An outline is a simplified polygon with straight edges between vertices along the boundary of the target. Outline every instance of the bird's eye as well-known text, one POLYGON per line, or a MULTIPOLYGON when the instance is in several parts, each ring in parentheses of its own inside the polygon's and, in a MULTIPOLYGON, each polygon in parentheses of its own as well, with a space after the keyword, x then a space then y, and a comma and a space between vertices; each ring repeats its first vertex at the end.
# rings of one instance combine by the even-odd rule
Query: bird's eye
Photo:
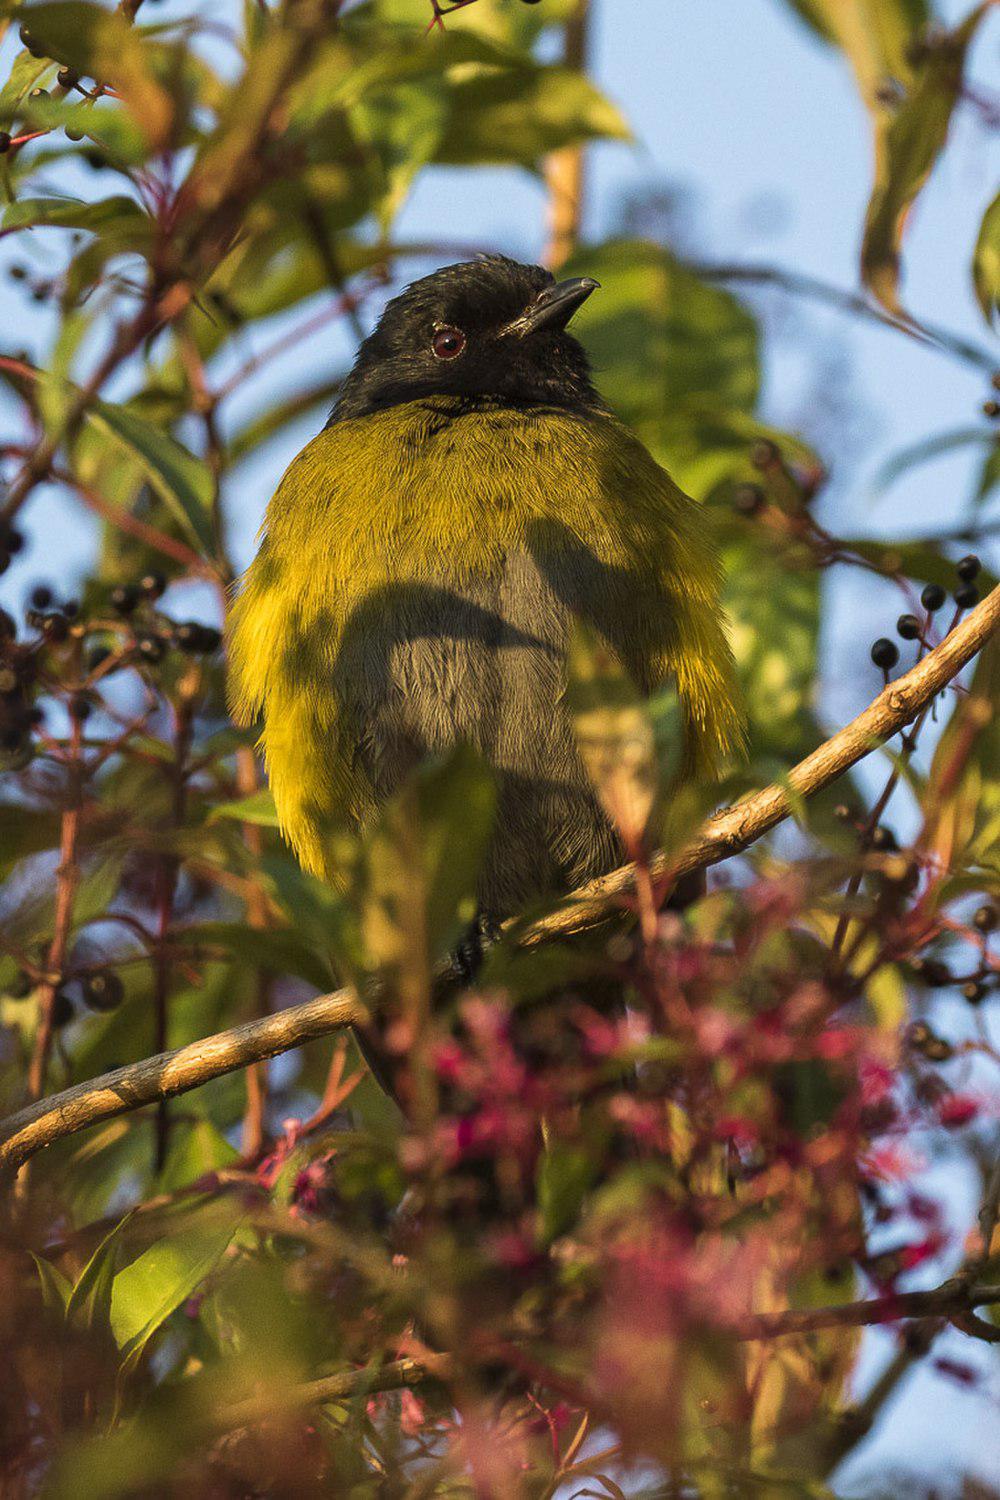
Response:
POLYGON ((432 352, 437 359, 445 361, 454 359, 462 354, 466 346, 466 336, 461 330, 450 326, 444 326, 435 330, 432 341, 432 352))

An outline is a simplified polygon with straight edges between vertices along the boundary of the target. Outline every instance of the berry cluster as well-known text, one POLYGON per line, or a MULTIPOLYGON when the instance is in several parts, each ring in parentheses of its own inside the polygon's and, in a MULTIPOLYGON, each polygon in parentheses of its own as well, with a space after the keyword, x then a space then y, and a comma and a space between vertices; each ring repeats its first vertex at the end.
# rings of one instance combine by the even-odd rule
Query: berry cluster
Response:
POLYGON ((136 583, 116 585, 108 594, 109 618, 94 614, 84 619, 78 600, 58 601, 49 585, 39 584, 30 593, 24 621, 34 637, 18 642, 16 622, 8 612, 0 610, 0 748, 7 757, 29 757, 31 730, 41 725, 45 716, 35 698, 46 691, 64 697, 71 720, 83 724, 94 711, 94 684, 110 670, 127 665, 150 669, 163 662, 172 647, 189 656, 208 656, 221 646, 221 631, 194 621, 174 621, 158 612, 155 605, 167 587, 164 575, 150 571, 136 583), (68 693, 62 680, 66 675, 53 667, 48 653, 76 643, 83 677, 68 693))
MULTIPOLYGON (((916 640, 925 645, 931 617, 944 605, 948 596, 945 588, 940 583, 932 582, 924 586, 920 598, 925 615, 923 620, 911 612, 902 613, 896 621, 896 631, 900 638, 907 641, 916 640)), ((977 555, 969 554, 958 561, 955 567, 958 582, 951 596, 959 614, 974 607, 979 601, 979 591, 975 581, 981 571, 981 562, 977 555)), ((893 640, 887 637, 880 637, 872 645, 870 653, 872 662, 887 675, 897 664, 900 656, 899 648, 893 640)))
MULTIPOLYGON (((53 999, 52 1020, 56 1030, 64 1028, 76 1018, 77 1010, 69 986, 72 981, 78 986, 80 998, 88 1010, 99 1013, 112 1011, 120 1006, 125 996, 124 982, 116 971, 107 967, 100 967, 74 974, 68 973, 53 999)), ((15 1000, 26 999, 35 991, 36 984, 25 970, 20 970, 6 988, 7 997, 15 1000)))

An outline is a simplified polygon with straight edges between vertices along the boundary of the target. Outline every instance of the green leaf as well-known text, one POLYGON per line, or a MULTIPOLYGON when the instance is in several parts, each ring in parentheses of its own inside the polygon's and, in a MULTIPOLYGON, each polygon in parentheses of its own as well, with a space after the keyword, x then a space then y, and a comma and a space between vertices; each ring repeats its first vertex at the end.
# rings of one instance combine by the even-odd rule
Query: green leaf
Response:
POLYGON ((864 98, 870 108, 876 106, 879 86, 893 79, 904 81, 911 75, 911 46, 932 19, 928 0, 787 0, 792 8, 828 43, 839 47, 846 55, 855 73, 864 98))
POLYGON ((72 1283, 50 1261, 30 1251, 41 1281, 43 1301, 48 1309, 61 1315, 65 1314, 73 1290, 72 1283))
POLYGON ((110 1300, 110 1321, 112 1332, 126 1364, 133 1364, 151 1337, 212 1271, 228 1247, 236 1228, 235 1222, 227 1216, 221 1224, 199 1230, 185 1226, 183 1231, 158 1241, 114 1277, 110 1300))
POLYGON ((43 58, 39 59, 25 49, 19 52, 12 65, 11 70, 0 92, 0 119, 7 120, 11 119, 17 111, 18 107, 34 87, 39 86, 43 77, 52 67, 50 60, 43 58))
POLYGON ((543 1244, 548 1244, 569 1230, 578 1218, 584 1198, 595 1177, 600 1156, 595 1150, 556 1142, 540 1157, 537 1175, 538 1204, 540 1236, 543 1244))
POLYGON ((266 788, 247 796, 215 805, 210 811, 208 821, 212 822, 218 819, 231 819, 241 822, 276 829, 280 827, 272 793, 266 788))
POLYGON ((353 116, 360 132, 381 160, 388 188, 379 206, 379 216, 383 232, 387 232, 392 220, 401 208, 413 179, 421 169, 438 155, 445 136, 449 115, 449 103, 446 92, 436 83, 413 82, 398 85, 390 90, 366 96, 356 107, 353 116))
POLYGON ((982 427, 963 427, 923 438, 893 455, 881 468, 875 478, 874 485, 876 493, 882 493, 911 469, 945 454, 970 445, 986 443, 992 441, 993 435, 990 429, 982 427))
POLYGON ((972 274, 977 299, 988 324, 993 325, 1000 310, 1000 194, 998 194, 986 210, 981 225, 973 257, 972 274))
POLYGON ((122 194, 93 202, 67 198, 39 198, 18 200, 6 209, 3 219, 3 229, 7 231, 21 228, 48 225, 96 231, 113 224, 129 227, 150 226, 150 221, 137 203, 122 194))
POLYGON ((900 312, 898 296, 901 244, 904 226, 915 197, 926 182, 947 139, 953 108, 961 90, 966 50, 988 6, 982 4, 954 32, 936 37, 929 43, 915 83, 879 137, 875 181, 866 216, 861 255, 862 278, 889 311, 900 312))
POLYGON ((566 275, 590 275, 602 284, 573 326, 591 356, 604 397, 626 421, 636 424, 662 421, 693 402, 716 412, 725 406, 749 414, 755 406, 759 388, 759 337, 754 317, 727 291, 701 280, 661 246, 641 241, 611 241, 598 248, 580 253, 566 266, 566 275))
POLYGON ((447 164, 508 163, 532 166, 550 151, 591 139, 630 139, 630 131, 618 109, 583 75, 560 65, 521 71, 479 72, 453 85, 450 91, 450 113, 444 137, 435 159, 447 164))
POLYGON ((444 760, 423 765, 386 805, 363 847, 357 880, 368 952, 374 965, 413 974, 455 946, 477 913, 477 878, 492 828, 495 794, 492 777, 480 758, 468 747, 459 747, 444 760))
POLYGON ((112 1290, 122 1234, 132 1215, 126 1213, 100 1243, 84 1267, 66 1302, 65 1313, 67 1321, 89 1332, 104 1330, 110 1331, 110 1315, 112 1290))
POLYGON ((993 491, 1000 483, 1000 442, 995 442, 983 465, 977 484, 973 501, 978 505, 989 499, 993 491))
POLYGON ((210 1119, 200 1118, 187 1122, 177 1122, 173 1129, 166 1163, 159 1176, 157 1187, 160 1193, 173 1193, 189 1186, 204 1177, 239 1160, 239 1154, 210 1119))
POLYGON ((153 426, 128 407, 96 399, 87 412, 87 421, 92 427, 120 444, 137 463, 152 487, 183 527, 188 538, 203 555, 210 555, 214 548, 212 517, 214 483, 209 468, 167 433, 153 426))
POLYGON ((294 975, 305 980, 321 991, 329 988, 334 981, 334 975, 324 950, 318 950, 297 927, 252 928, 243 923, 208 922, 185 928, 177 936, 178 943, 195 949, 215 946, 224 948, 236 959, 275 975, 294 975))
POLYGON ((725 602, 732 621, 731 637, 749 714, 752 752, 757 756, 776 757, 785 762, 799 759, 821 739, 812 712, 820 619, 820 578, 814 568, 791 567, 787 556, 756 535, 743 534, 724 545, 726 576, 725 602))

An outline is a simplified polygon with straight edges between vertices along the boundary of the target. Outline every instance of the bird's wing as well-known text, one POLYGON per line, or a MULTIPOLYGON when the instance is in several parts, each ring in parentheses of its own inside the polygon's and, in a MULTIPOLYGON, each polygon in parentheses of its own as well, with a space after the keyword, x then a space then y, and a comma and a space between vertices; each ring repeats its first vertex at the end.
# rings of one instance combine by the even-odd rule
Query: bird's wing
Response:
POLYGON ((715 775, 725 760, 744 747, 744 725, 740 692, 720 599, 722 574, 709 514, 675 484, 632 431, 610 414, 597 413, 586 418, 558 417, 551 423, 551 441, 562 462, 552 464, 545 511, 529 528, 531 546, 555 591, 608 641, 640 689, 648 693, 671 681, 676 685, 687 727, 688 770, 715 775))

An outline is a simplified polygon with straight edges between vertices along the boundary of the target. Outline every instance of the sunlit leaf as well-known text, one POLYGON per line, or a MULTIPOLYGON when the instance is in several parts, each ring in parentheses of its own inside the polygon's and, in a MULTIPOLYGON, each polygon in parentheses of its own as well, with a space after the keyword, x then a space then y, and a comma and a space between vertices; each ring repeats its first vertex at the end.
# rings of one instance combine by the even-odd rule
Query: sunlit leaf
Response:
POLYGON ((54 198, 22 199, 8 206, 3 217, 3 230, 49 225, 97 231, 111 225, 121 227, 126 233, 133 234, 140 224, 148 225, 148 218, 135 201, 122 195, 94 201, 54 198))
POLYGON ((262 789, 254 793, 236 800, 217 804, 211 809, 210 820, 226 818, 269 828, 279 828, 279 823, 272 792, 268 789, 262 789))
POLYGON ((947 139, 953 108, 961 90, 966 50, 988 6, 982 5, 955 32, 935 37, 927 46, 914 84, 879 137, 874 188, 867 212, 861 254, 862 278, 882 303, 892 311, 899 311, 898 295, 902 234, 911 205, 929 176, 947 139))
POLYGON ((658 773, 652 719, 638 692, 604 644, 581 628, 575 633, 570 654, 570 674, 566 699, 581 757, 606 814, 630 846, 641 839, 649 820, 656 791, 658 773))
POLYGON ((894 80, 905 81, 912 71, 912 47, 932 18, 928 0, 788 0, 789 5, 826 41, 841 48, 849 59, 866 102, 871 107, 876 104, 879 87, 894 80))
POLYGON ((182 1223, 181 1230, 157 1241, 115 1276, 110 1295, 110 1325, 125 1363, 134 1361, 152 1336, 181 1304, 186 1301, 215 1266, 231 1241, 235 1227, 233 1219, 225 1213, 221 1222, 211 1227, 182 1223))
POLYGON ((154 427, 127 406, 94 399, 86 414, 89 424, 123 446, 132 458, 136 460, 152 487, 184 527, 191 542, 204 554, 210 554, 214 547, 211 513, 214 485, 209 469, 167 433, 154 427))
POLYGON ((511 74, 487 71, 451 87, 449 120, 436 159, 451 164, 489 163, 519 163, 529 167, 549 152, 571 144, 599 138, 628 139, 629 131, 621 112, 586 78, 567 68, 554 66, 511 74))
POLYGON ((985 211, 974 253, 972 272, 976 295, 986 321, 992 325, 995 321, 1000 307, 1000 193, 985 211))
POLYGON ((640 241, 611 241, 599 248, 581 253, 566 266, 566 274, 592 276, 602 284, 573 325, 593 361, 604 396, 621 416, 633 423, 669 418, 678 404, 701 401, 710 404, 709 411, 729 407, 750 413, 756 403, 759 385, 758 331, 753 316, 729 293, 702 280, 660 246, 640 241))
POLYGON ((102 1240, 85 1265, 74 1285, 65 1305, 65 1319, 89 1331, 110 1331, 110 1314, 112 1291, 123 1231, 129 1220, 129 1215, 124 1215, 102 1240))

